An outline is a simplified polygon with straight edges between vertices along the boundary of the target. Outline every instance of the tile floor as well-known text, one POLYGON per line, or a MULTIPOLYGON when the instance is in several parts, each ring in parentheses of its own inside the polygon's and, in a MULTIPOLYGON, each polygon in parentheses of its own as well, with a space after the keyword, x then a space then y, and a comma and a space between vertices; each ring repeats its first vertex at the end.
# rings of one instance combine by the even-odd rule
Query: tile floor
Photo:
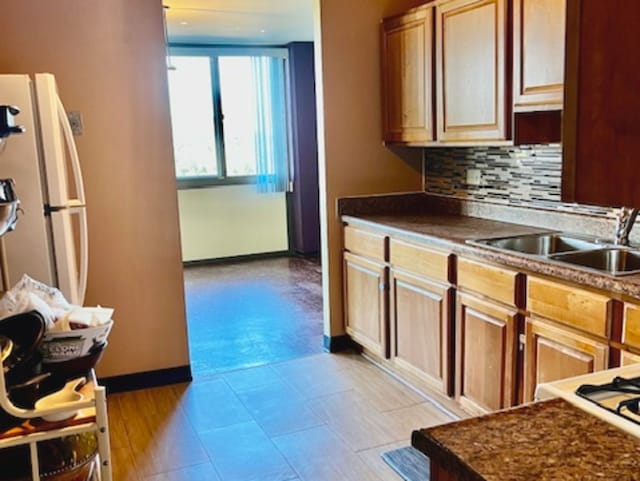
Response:
POLYGON ((286 360, 321 352, 323 347, 321 267, 316 261, 298 258, 275 258, 228 264, 193 266, 185 269, 185 285, 191 364, 194 377, 199 378, 230 370, 262 365, 270 362, 286 360))
POLYGON ((412 429, 451 421, 450 417, 428 401, 358 355, 321 353, 288 361, 213 375, 191 383, 110 395, 108 399, 110 418, 114 475, 114 481, 398 481, 399 477, 380 459, 380 452, 409 444, 412 429))
POLYGON ((356 354, 330 354, 322 352, 322 300, 320 265, 311 261, 293 258, 280 258, 238 264, 192 267, 185 270, 188 323, 194 382, 112 395, 108 397, 115 481, 396 481, 400 479, 380 458, 381 452, 409 444, 411 430, 450 421, 449 417, 428 401, 356 354))

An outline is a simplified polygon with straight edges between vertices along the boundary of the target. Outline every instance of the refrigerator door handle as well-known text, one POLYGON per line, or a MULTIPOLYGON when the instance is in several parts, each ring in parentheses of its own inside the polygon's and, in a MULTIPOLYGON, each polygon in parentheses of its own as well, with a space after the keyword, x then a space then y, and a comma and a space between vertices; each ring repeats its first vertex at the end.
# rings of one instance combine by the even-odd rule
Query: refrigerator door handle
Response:
POLYGON ((80 301, 84 301, 87 286, 88 274, 88 259, 89 255, 88 242, 88 226, 86 209, 83 205, 82 207, 70 208, 71 213, 77 214, 79 219, 79 261, 78 284, 78 298, 80 301))
POLYGON ((56 94, 56 101, 59 121, 62 129, 70 158, 70 162, 75 183, 77 199, 74 201, 70 201, 70 205, 85 205, 86 202, 84 186, 80 162, 71 127, 64 107, 60 98, 56 94))
POLYGON ((77 206, 51 212, 50 219, 53 238, 53 245, 57 283, 58 287, 71 304, 83 305, 87 284, 88 262, 88 235, 86 209, 82 206, 77 206))

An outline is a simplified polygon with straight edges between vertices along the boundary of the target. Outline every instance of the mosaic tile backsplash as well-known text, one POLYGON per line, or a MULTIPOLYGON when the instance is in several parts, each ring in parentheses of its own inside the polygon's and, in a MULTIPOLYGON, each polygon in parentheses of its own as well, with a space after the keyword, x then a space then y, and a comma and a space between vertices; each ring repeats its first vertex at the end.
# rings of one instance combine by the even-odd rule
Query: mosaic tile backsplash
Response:
POLYGON ((561 146, 556 144, 513 147, 487 147, 443 148, 425 149, 425 189, 427 193, 511 205, 541 208, 611 217, 615 217, 615 209, 603 207, 563 203, 560 198, 561 168, 561 146), (476 169, 480 171, 480 185, 468 185, 467 180, 468 169, 476 169))

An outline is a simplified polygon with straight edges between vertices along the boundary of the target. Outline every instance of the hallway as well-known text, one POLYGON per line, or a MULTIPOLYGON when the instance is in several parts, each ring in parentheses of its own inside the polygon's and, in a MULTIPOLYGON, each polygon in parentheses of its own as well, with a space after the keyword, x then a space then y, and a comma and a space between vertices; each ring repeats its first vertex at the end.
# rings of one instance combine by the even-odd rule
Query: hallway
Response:
POLYGON ((411 430, 452 421, 450 417, 428 401, 358 355, 321 353, 285 362, 230 372, 185 384, 114 394, 108 397, 113 458, 114 480, 121 481, 400 481, 399 477, 379 458, 382 452, 409 444, 411 430))
POLYGON ((198 379, 226 371, 257 366, 273 362, 283 361, 322 352, 323 348, 321 266, 315 261, 292 257, 285 257, 210 265, 185 267, 185 284, 187 319, 192 370, 194 379, 198 379))

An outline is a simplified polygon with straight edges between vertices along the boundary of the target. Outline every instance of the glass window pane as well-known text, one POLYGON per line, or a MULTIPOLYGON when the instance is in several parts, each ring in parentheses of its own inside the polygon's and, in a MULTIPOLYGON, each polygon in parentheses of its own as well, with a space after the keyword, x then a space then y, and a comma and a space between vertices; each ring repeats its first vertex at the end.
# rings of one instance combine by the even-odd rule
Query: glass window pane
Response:
POLYGON ((213 114, 213 106, 210 61, 209 57, 172 56, 171 61, 176 70, 169 70, 169 90, 176 173, 177 177, 219 176, 217 166, 213 114))
POLYGON ((257 162, 255 155, 256 130, 255 125, 257 100, 256 99, 256 87, 252 72, 251 57, 225 57, 219 57, 219 67, 221 99, 224 127, 224 140, 227 175, 232 176, 255 175, 257 162))

